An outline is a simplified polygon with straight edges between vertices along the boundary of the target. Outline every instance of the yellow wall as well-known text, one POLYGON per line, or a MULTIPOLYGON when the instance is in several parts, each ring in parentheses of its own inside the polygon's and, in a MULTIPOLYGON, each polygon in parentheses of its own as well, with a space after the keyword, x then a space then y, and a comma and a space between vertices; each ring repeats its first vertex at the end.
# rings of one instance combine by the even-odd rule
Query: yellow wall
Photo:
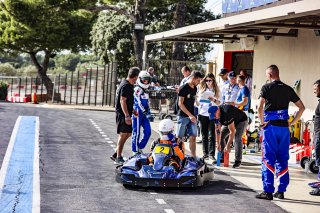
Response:
MULTIPOLYGON (((320 79, 320 37, 315 36, 314 31, 308 30, 299 30, 299 34, 297 38, 279 37, 273 37, 269 40, 265 40, 263 36, 258 37, 254 49, 253 72, 253 85, 255 85, 255 89, 253 89, 253 100, 258 98, 261 87, 266 81, 265 71, 266 67, 272 64, 276 64, 280 70, 280 77, 283 82, 293 87, 294 81, 301 79, 300 88, 297 92, 304 103, 307 109, 303 116, 305 121, 311 119, 318 101, 313 92, 313 83, 318 79, 320 79)), ((240 50, 240 44, 225 44, 225 51, 236 50, 240 50)), ((295 111, 292 107, 290 111, 295 111)))

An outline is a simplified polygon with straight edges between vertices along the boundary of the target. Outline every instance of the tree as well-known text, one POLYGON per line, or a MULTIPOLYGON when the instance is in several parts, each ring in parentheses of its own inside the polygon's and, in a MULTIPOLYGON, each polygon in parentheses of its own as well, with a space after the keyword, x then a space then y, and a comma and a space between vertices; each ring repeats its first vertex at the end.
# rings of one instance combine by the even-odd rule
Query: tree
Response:
MULTIPOLYGON (((136 22, 134 15, 137 10, 137 4, 143 2, 131 0, 121 1, 121 4, 115 4, 119 1, 109 0, 102 3, 98 10, 108 10, 115 11, 115 13, 110 13, 100 14, 91 36, 94 52, 96 52, 100 58, 107 62, 112 58, 121 56, 122 60, 121 64, 126 61, 127 65, 131 60, 127 54, 119 54, 120 52, 113 47, 122 39, 122 44, 126 44, 130 37, 134 44, 135 58, 141 58, 142 59, 143 46, 139 49, 136 43, 134 27, 136 22), (122 30, 118 33, 114 26, 119 26, 122 30), (123 18, 115 18, 120 15, 123 18)), ((205 10, 203 5, 207 0, 149 0, 144 3, 145 13, 143 33, 139 36, 144 38, 144 32, 149 34, 172 29, 215 19, 216 17, 210 12, 205 10)), ((196 59, 204 60, 203 53, 211 50, 208 44, 187 44, 179 42, 174 44, 174 49, 171 43, 163 44, 153 43, 148 46, 148 53, 151 58, 165 59, 186 60, 191 59, 198 60, 196 59), (200 51, 194 51, 195 46, 200 51), (185 46, 188 53, 185 53, 185 46)), ((130 45, 123 45, 127 50, 126 52, 131 54, 130 45)))
POLYGON ((71 53, 72 54, 63 54, 58 56, 60 57, 55 57, 54 63, 55 61, 55 67, 60 67, 66 70, 72 71, 76 71, 75 70, 78 64, 81 60, 80 55, 71 53))
POLYGON ((38 75, 42 78, 48 92, 49 98, 52 94, 53 90, 53 83, 47 75, 47 71, 49 66, 49 61, 59 52, 66 49, 77 52, 88 48, 90 43, 89 34, 95 15, 88 11, 81 9, 88 5, 92 5, 96 3, 89 0, 70 0, 66 1, 50 0, 2 0, 0 3, 0 50, 11 54, 24 53, 29 54, 32 62, 36 67, 38 71, 38 75), (44 56, 40 62, 37 57, 40 53, 44 56))
POLYGON ((99 59, 103 60, 105 64, 107 64, 115 59, 118 63, 118 70, 120 71, 120 75, 125 73, 132 63, 133 65, 136 57, 131 57, 134 55, 132 39, 132 34, 131 36, 133 22, 124 15, 117 15, 117 13, 113 11, 109 11, 105 12, 101 12, 98 17, 97 22, 95 23, 91 32, 92 48, 93 52, 97 55, 99 59))
POLYGON ((16 71, 14 67, 9 63, 2 63, 4 64, 0 64, 0 75, 7 76, 14 76, 16 75, 16 71))
POLYGON ((142 58, 144 47, 144 27, 146 16, 146 9, 145 11, 146 4, 146 0, 124 0, 119 2, 118 0, 101 0, 99 5, 96 7, 92 7, 96 10, 101 11, 106 10, 113 11, 117 13, 125 16, 133 22, 134 28, 132 35, 132 39, 134 47, 135 57, 135 61, 136 59, 135 65, 141 68, 143 64, 143 60, 142 58), (138 25, 141 27, 138 30, 138 25))

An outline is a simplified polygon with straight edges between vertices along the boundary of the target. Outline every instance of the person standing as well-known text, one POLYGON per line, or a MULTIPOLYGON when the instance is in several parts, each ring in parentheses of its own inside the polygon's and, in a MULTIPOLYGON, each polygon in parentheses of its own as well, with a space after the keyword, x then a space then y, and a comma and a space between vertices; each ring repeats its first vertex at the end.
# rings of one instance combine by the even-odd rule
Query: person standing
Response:
POLYGON ((155 86, 160 86, 159 82, 158 81, 158 77, 153 73, 155 72, 153 67, 149 67, 148 69, 148 73, 149 73, 151 77, 151 81, 150 83, 152 87, 155 86))
POLYGON ((246 69, 240 69, 240 75, 244 76, 245 78, 245 84, 248 88, 251 94, 252 90, 252 77, 248 74, 246 69))
POLYGON ((293 89, 289 86, 283 83, 280 79, 278 66, 274 65, 270 65, 266 70, 266 76, 271 83, 268 83, 263 86, 260 93, 258 107, 258 114, 261 124, 263 135, 263 139, 262 144, 263 148, 262 163, 262 172, 263 192, 257 195, 256 198, 260 199, 273 200, 273 197, 284 199, 284 193, 289 183, 288 161, 289 159, 290 132, 288 127, 296 123, 300 118, 305 108, 303 103, 293 89), (298 107, 298 111, 292 121, 288 122, 289 117, 288 112, 289 102, 293 102, 298 107), (274 173, 276 173, 278 185, 277 191, 273 196, 274 189, 274 173))
POLYGON ((199 71, 193 71, 190 76, 189 80, 180 89, 178 95, 178 102, 179 110, 178 108, 177 137, 181 139, 186 136, 186 132, 189 136, 189 146, 191 154, 195 159, 196 155, 196 147, 197 125, 197 120, 195 116, 194 109, 195 99, 197 92, 197 86, 200 82, 204 75, 199 71))
POLYGON ((209 158, 215 161, 215 148, 216 144, 215 135, 215 125, 214 120, 210 120, 208 111, 210 106, 215 105, 219 105, 220 103, 219 98, 220 100, 220 91, 214 76, 212 73, 209 73, 201 80, 197 97, 196 104, 199 110, 198 119, 200 123, 200 129, 202 137, 203 154, 204 154, 203 158, 209 158))
POLYGON ((238 75, 237 78, 237 82, 240 89, 237 95, 236 101, 234 103, 235 106, 244 111, 248 116, 248 112, 251 102, 250 92, 248 88, 245 84, 245 77, 241 75, 238 75))
POLYGON ((222 102, 225 104, 233 104, 236 100, 239 89, 239 87, 237 83, 236 82, 236 75, 234 71, 230 71, 228 75, 228 79, 229 83, 225 85, 223 90, 222 93, 222 102))
MULTIPOLYGON (((316 164, 319 168, 320 166, 320 79, 314 83, 313 89, 314 87, 314 92, 317 98, 319 103, 318 104, 315 111, 314 122, 314 126, 315 140, 314 144, 315 148, 315 156, 316 164)), ((310 195, 320 196, 320 168, 318 174, 317 180, 318 178, 318 182, 311 183, 308 185, 313 186, 311 185, 316 186, 315 189, 310 192, 310 195)))
POLYGON ((148 118, 151 114, 149 104, 149 94, 145 90, 149 88, 151 79, 150 74, 146 71, 141 71, 137 80, 137 84, 134 89, 134 100, 132 121, 132 149, 133 155, 141 154, 147 143, 151 135, 151 128, 149 118, 148 118), (140 130, 143 126, 143 136, 140 141, 140 130))
MULTIPOLYGON (((184 78, 181 80, 180 85, 177 85, 175 86, 177 94, 178 94, 181 87, 185 84, 186 84, 189 79, 191 75, 191 71, 189 67, 185 66, 181 68, 181 72, 184 78)), ((179 110, 178 101, 178 96, 175 103, 174 112, 174 114, 177 114, 179 110)))
POLYGON ((139 67, 133 67, 129 69, 127 78, 121 82, 116 92, 116 101, 115 110, 116 114, 117 134, 119 134, 117 144, 116 152, 110 157, 116 164, 121 164, 125 162, 122 156, 123 147, 127 139, 131 136, 132 132, 132 122, 131 118, 133 110, 134 96, 133 98, 134 88, 134 84, 138 78, 140 71, 139 67))

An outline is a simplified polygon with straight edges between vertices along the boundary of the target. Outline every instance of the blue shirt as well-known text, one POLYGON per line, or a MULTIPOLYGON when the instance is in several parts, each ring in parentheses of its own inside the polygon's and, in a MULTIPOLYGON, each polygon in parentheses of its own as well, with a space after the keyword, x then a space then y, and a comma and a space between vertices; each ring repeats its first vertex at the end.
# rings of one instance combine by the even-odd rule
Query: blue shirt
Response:
MULTIPOLYGON (((250 91, 247 86, 245 86, 241 88, 240 89, 238 93, 236 101, 239 102, 240 102, 244 99, 243 98, 247 97, 248 98, 248 102, 245 106, 244 105, 242 110, 245 111, 247 111, 249 110, 250 102, 251 102, 250 91)), ((243 106, 239 107, 237 107, 241 109, 242 107, 243 106)))

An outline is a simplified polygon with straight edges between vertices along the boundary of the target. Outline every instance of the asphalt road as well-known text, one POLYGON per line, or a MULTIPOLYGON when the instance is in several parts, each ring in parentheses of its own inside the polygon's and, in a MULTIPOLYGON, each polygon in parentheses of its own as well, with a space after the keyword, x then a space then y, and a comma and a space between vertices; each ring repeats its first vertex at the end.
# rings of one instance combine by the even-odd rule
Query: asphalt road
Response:
MULTIPOLYGON (((108 158, 114 151, 112 147, 116 144, 117 138, 115 123, 115 117, 114 112, 85 110, 55 109, 50 109, 28 104, 13 104, 0 102, 0 161, 1 165, 15 122, 19 115, 30 115, 39 116, 40 120, 40 170, 41 212, 47 213, 54 212, 62 213, 67 212, 174 212, 277 212, 284 212, 281 208, 268 201, 254 199, 256 192, 241 184, 229 176, 221 172, 215 172, 215 179, 203 187, 196 189, 152 189, 126 188, 115 182, 114 163, 108 158), (91 123, 95 122, 96 126, 91 123)), ((124 153, 127 158, 131 152, 129 141, 125 147, 124 153)), ((156 138, 157 133, 153 132, 152 138, 156 138)))

